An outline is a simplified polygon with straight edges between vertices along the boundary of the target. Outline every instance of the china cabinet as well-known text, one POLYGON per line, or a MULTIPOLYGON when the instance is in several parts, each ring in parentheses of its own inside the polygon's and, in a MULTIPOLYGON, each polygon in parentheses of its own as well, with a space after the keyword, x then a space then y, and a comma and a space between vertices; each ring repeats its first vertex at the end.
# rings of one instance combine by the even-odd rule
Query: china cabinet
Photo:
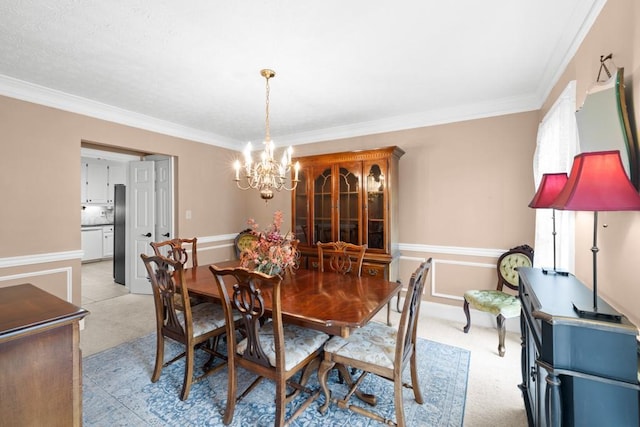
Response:
POLYGON ((393 146, 379 149, 337 153, 302 157, 292 160, 300 162, 299 183, 292 195, 292 227, 298 240, 302 266, 309 268, 318 268, 316 242, 342 241, 359 245, 366 244, 367 248, 361 274, 378 275, 389 280, 397 280, 398 234, 398 166, 400 157, 405 153, 402 149, 393 146))

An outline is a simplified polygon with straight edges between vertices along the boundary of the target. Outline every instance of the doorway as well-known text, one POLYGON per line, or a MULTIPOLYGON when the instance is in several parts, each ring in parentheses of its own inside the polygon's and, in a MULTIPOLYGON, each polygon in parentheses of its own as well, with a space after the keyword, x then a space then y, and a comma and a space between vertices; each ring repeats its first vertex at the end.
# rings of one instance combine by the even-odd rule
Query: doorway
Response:
MULTIPOLYGON (((156 236, 169 234, 173 236, 173 161, 171 157, 118 150, 112 148, 83 143, 81 150, 82 163, 100 161, 105 162, 108 171, 124 171, 120 182, 109 182, 109 176, 107 171, 106 183, 98 183, 117 190, 106 191, 106 196, 99 198, 91 195, 83 188, 81 201, 83 212, 81 223, 83 247, 85 254, 89 251, 85 246, 85 237, 86 231, 98 231, 91 225, 100 225, 111 226, 112 234, 102 234, 104 250, 96 255, 96 250, 92 251, 88 259, 83 258, 82 269, 82 298, 84 303, 111 298, 127 293, 152 293, 148 281, 144 280, 145 286, 135 285, 135 280, 143 267, 137 252, 145 252, 147 248, 139 247, 131 232, 131 227, 143 217, 154 226, 147 233, 149 242, 156 241, 156 236), (136 187, 139 181, 135 166, 142 163, 149 172, 149 179, 147 211, 140 215, 138 203, 130 197, 130 193, 137 194, 136 187), (126 201, 118 200, 118 189, 127 194, 126 201), (118 274, 117 284, 114 279, 116 270, 125 272, 125 276, 118 274), (121 248, 118 254, 113 248, 121 248)), ((81 184, 89 188, 90 173, 83 173, 81 184)))

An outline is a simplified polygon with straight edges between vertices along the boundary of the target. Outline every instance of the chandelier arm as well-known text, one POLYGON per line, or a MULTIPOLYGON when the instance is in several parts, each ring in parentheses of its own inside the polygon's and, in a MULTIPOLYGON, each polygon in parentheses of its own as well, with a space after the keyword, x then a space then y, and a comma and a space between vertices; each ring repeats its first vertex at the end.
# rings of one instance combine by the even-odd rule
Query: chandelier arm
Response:
POLYGON ((287 191, 293 191, 295 188, 296 190, 297 184, 301 181, 299 180, 293 180, 291 181, 292 185, 290 188, 286 187, 286 185, 283 185, 282 188, 283 189, 287 191))
POLYGON ((234 180, 236 183, 238 188, 242 190, 247 190, 251 188, 253 188, 249 185, 246 187, 241 186, 240 181, 241 180, 234 180))

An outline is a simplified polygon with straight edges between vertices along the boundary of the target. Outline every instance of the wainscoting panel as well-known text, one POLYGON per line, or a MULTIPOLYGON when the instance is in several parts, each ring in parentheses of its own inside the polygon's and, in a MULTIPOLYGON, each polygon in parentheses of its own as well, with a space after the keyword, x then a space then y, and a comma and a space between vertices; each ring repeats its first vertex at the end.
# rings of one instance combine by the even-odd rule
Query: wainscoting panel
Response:
POLYGON ((12 286, 24 283, 30 283, 52 294, 72 303, 77 292, 76 304, 80 303, 80 270, 82 251, 69 251, 64 252, 15 257, 0 258, 0 287, 12 286))
POLYGON ((402 281, 405 288, 412 273, 422 261, 431 257, 433 261, 430 276, 429 287, 425 286, 425 300, 457 305, 462 302, 464 291, 471 289, 494 289, 496 284, 496 274, 495 270, 497 260, 504 250, 502 249, 473 248, 410 244, 400 244, 401 255, 400 260, 400 269, 402 281))

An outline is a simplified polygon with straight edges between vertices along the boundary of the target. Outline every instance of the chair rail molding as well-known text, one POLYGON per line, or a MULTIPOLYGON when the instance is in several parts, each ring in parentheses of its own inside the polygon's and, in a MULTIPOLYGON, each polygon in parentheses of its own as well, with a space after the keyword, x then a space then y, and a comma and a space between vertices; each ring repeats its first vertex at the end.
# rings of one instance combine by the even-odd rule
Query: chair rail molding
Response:
POLYGON ((69 251, 30 255, 11 257, 0 258, 0 268, 6 268, 29 265, 70 260, 75 259, 81 259, 83 254, 83 250, 76 250, 74 251, 69 251))
POLYGON ((398 248, 402 251, 405 251, 438 254, 459 255, 465 256, 488 257, 498 258, 507 250, 505 249, 477 248, 467 247, 445 246, 421 244, 400 243, 398 248))

